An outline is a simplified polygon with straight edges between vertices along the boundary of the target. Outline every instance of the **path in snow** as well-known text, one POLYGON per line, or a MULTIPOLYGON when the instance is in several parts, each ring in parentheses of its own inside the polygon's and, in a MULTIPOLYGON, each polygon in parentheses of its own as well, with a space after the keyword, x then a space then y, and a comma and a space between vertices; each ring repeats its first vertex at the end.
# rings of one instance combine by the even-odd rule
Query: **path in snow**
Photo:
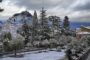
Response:
POLYGON ((24 57, 19 58, 9 57, 0 58, 0 60, 59 60, 64 58, 65 56, 65 55, 64 51, 60 52, 54 51, 49 51, 47 52, 37 53, 25 54, 24 57))

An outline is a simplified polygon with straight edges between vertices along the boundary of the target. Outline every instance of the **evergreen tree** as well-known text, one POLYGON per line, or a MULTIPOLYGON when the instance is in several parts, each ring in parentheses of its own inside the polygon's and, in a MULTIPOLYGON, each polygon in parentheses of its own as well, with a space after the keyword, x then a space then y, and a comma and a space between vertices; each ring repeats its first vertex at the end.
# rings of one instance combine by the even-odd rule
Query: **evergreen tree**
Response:
POLYGON ((22 35, 25 39, 24 44, 25 42, 25 45, 29 42, 30 38, 29 38, 31 35, 31 30, 32 30, 31 26, 30 26, 27 24, 25 19, 23 17, 23 25, 22 26, 17 32, 22 35))
POLYGON ((66 17, 65 15, 63 25, 64 29, 69 29, 70 25, 69 19, 67 15, 66 17))
POLYGON ((33 25, 32 36, 32 40, 35 40, 35 38, 37 35, 38 23, 37 13, 38 12, 34 11, 33 20, 33 25))
POLYGON ((5 32, 4 39, 7 39, 12 40, 12 36, 10 32, 7 32, 6 34, 5 32))
POLYGON ((38 12, 34 11, 33 20, 33 27, 36 28, 37 28, 38 22, 37 13, 38 12))
POLYGON ((41 26, 41 31, 40 32, 42 36, 41 40, 48 39, 49 39, 49 34, 48 36, 49 30, 48 21, 46 15, 46 10, 43 9, 45 8, 42 8, 40 16, 41 26))
POLYGON ((41 27, 43 30, 47 28, 48 26, 48 22, 46 16, 46 10, 43 9, 45 8, 42 8, 41 13, 40 19, 41 21, 41 27))
POLYGON ((61 25, 60 21, 60 17, 56 16, 51 16, 49 17, 52 23, 52 28, 59 29, 60 29, 61 25))
POLYGON ((27 25, 25 21, 22 27, 23 31, 23 35, 25 38, 25 43, 26 45, 29 41, 29 37, 30 33, 29 34, 30 29, 28 25, 27 25))
POLYGON ((52 21, 51 30, 53 32, 53 37, 56 37, 54 35, 57 34, 56 36, 58 37, 59 36, 59 33, 61 33, 61 24, 60 17, 56 16, 49 16, 49 19, 51 23, 52 21), (57 35, 58 35, 58 36, 57 36, 57 35))
POLYGON ((18 33, 24 37, 25 38, 25 42, 24 40, 25 46, 29 41, 31 44, 32 40, 32 16, 28 11, 24 11, 21 13, 19 14, 23 17, 20 18, 23 18, 19 21, 23 24, 22 25, 17 31, 17 33, 18 33))

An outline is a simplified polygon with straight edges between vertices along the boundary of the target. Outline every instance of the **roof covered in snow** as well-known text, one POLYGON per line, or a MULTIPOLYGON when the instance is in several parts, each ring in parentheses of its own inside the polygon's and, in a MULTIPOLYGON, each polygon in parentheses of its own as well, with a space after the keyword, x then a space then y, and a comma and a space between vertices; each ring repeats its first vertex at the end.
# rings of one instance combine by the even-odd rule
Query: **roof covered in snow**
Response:
POLYGON ((90 36, 90 32, 79 32, 76 34, 89 34, 90 36))

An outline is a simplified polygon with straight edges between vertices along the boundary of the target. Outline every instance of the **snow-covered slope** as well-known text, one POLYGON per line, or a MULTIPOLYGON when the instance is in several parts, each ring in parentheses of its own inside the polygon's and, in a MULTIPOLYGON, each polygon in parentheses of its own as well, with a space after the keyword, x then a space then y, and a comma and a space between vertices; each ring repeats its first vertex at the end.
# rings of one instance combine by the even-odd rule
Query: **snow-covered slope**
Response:
POLYGON ((26 20, 26 23, 31 25, 32 23, 32 15, 27 11, 23 11, 23 12, 15 14, 7 20, 9 23, 13 24, 17 24, 24 23, 26 20))
MULTIPOLYGON (((54 51, 47 51, 49 52, 36 53, 32 52, 31 54, 27 54, 23 53, 25 54, 24 57, 20 58, 13 58, 9 57, 5 57, 1 60, 62 60, 65 56, 65 52, 64 51, 60 52, 54 51)), ((29 51, 29 53, 30 53, 30 52, 29 51)))
POLYGON ((31 27, 32 23, 32 15, 27 11, 23 11, 23 12, 15 14, 7 20, 3 26, 2 31, 3 32, 9 32, 14 36, 18 35, 17 34, 17 29, 19 29, 25 21, 28 25, 30 25, 31 27))

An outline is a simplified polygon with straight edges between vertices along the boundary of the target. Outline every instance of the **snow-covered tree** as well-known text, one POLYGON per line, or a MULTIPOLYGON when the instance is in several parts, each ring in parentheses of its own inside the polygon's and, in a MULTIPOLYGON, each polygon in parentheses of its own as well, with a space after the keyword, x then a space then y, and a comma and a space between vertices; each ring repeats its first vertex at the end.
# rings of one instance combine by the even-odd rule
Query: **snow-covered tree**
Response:
POLYGON ((47 18, 46 15, 46 10, 43 9, 45 8, 42 8, 40 16, 41 26, 41 27, 43 30, 47 28, 48 24, 47 18))
POLYGON ((4 51, 11 51, 11 47, 9 46, 12 46, 8 43, 10 43, 9 39, 4 39, 3 43, 3 47, 4 51))
POLYGON ((57 28, 58 30, 61 26, 61 24, 60 17, 56 16, 49 16, 49 19, 52 23, 52 28, 57 28))
POLYGON ((49 39, 49 35, 48 34, 50 30, 48 24, 48 20, 46 16, 46 10, 43 9, 45 8, 42 8, 40 16, 40 23, 41 21, 40 28, 41 28, 40 31, 40 35, 42 36, 41 40, 48 39, 49 39))
POLYGON ((38 34, 38 30, 37 32, 38 28, 38 22, 37 13, 38 12, 34 11, 33 19, 32 32, 32 40, 34 41, 38 34))
POLYGON ((16 17, 17 21, 19 20, 20 23, 18 24, 21 24, 17 30, 17 32, 25 38, 25 41, 24 41, 26 45, 29 41, 30 43, 32 40, 31 35, 32 37, 32 23, 33 25, 32 19, 33 19, 31 14, 27 11, 24 11, 18 14, 13 15, 18 17, 16 17))
POLYGON ((29 36, 31 36, 31 34, 30 30, 31 30, 33 29, 29 26, 28 25, 25 20, 23 25, 22 25, 20 34, 25 38, 25 44, 26 44, 30 41, 29 36))
POLYGON ((23 48, 24 48, 24 37, 20 36, 22 35, 17 34, 16 38, 12 38, 12 42, 11 40, 10 43, 12 46, 11 46, 13 51, 14 51, 16 57, 17 55, 17 51, 23 48))
POLYGON ((18 42, 22 43, 20 42, 24 43, 24 39, 25 41, 24 36, 23 38, 20 34, 16 34, 16 36, 14 36, 9 32, 3 32, 1 35, 2 39, 1 37, 2 40, 4 51, 12 51, 13 50, 12 45, 13 44, 18 42))
POLYGON ((83 36, 79 39, 80 41, 80 42, 84 48, 89 47, 90 45, 90 36, 83 36))
POLYGON ((53 32, 53 36, 54 38, 56 34, 57 38, 58 38, 58 37, 61 32, 61 24, 60 17, 56 16, 49 16, 49 20, 51 24, 51 31, 53 32), (58 36, 57 37, 57 35, 58 35, 58 36))
POLYGON ((12 36, 10 32, 6 32, 8 33, 5 33, 4 37, 3 35, 4 39, 7 39, 12 40, 12 36))

